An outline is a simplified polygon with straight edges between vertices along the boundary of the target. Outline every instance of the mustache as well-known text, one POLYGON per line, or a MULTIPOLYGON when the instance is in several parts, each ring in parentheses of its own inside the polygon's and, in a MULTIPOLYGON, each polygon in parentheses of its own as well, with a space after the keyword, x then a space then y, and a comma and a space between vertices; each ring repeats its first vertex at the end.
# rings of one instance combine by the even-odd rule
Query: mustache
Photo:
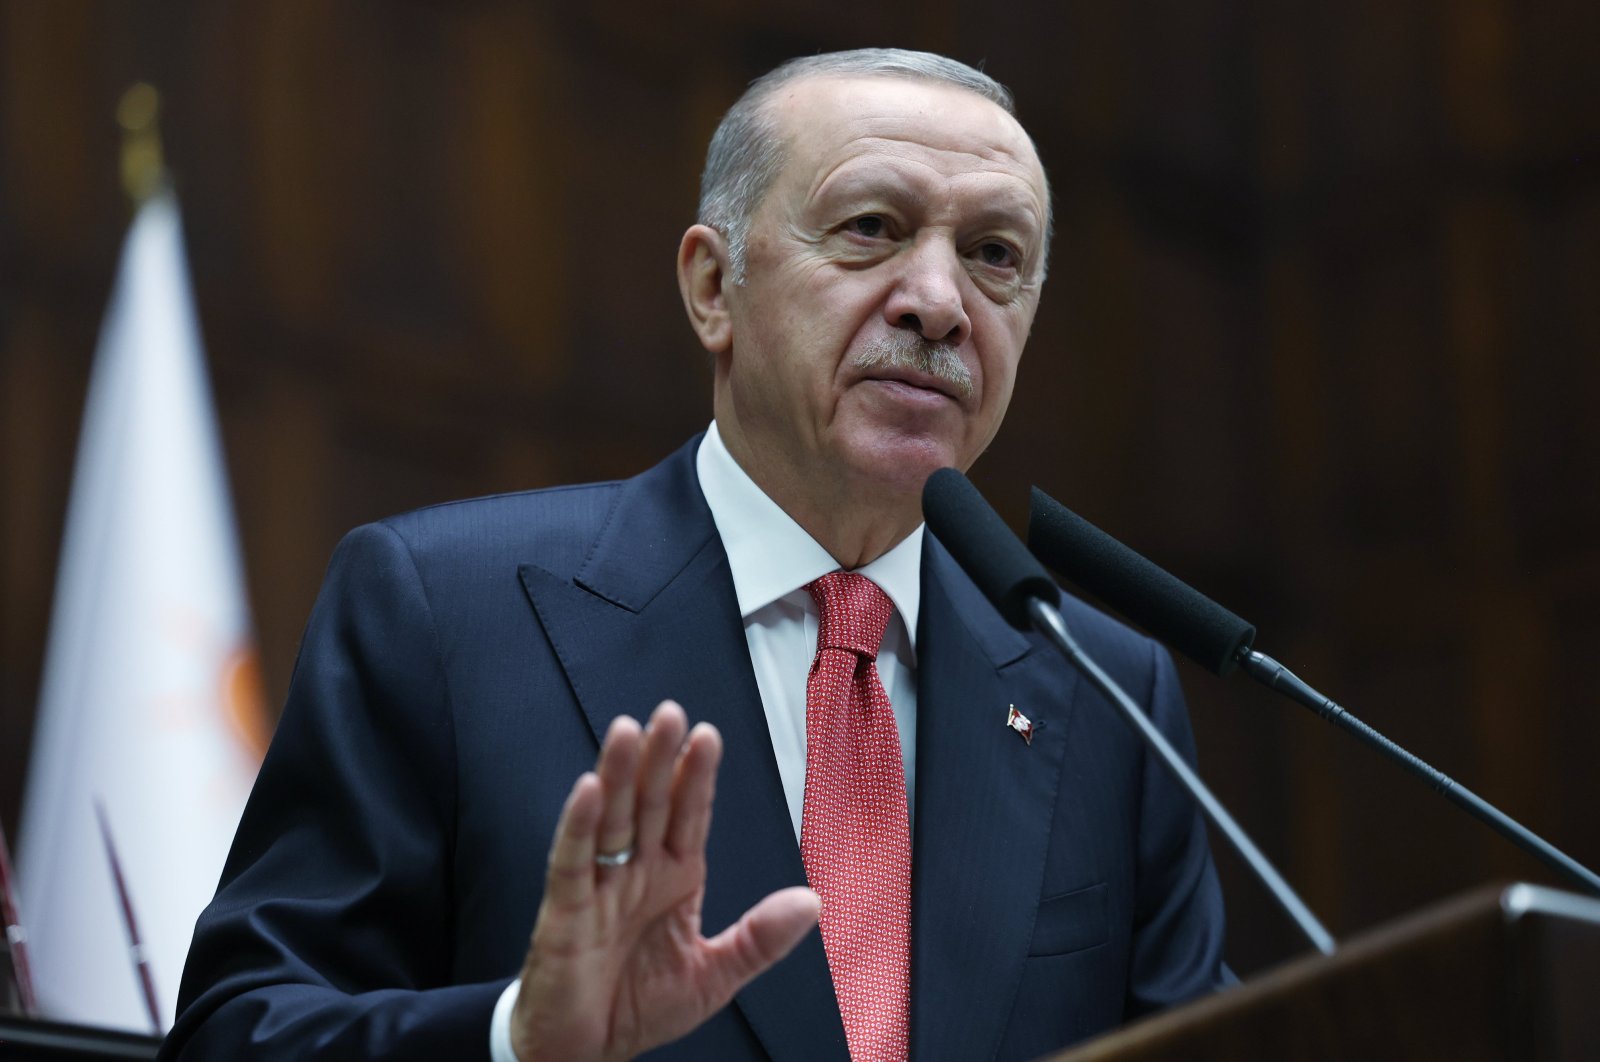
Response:
POLYGON ((900 329, 870 342, 854 359, 854 368, 861 370, 892 368, 908 369, 930 376, 947 384, 963 399, 972 397, 973 389, 972 373, 957 354, 957 345, 941 341, 928 340, 913 331, 900 329))

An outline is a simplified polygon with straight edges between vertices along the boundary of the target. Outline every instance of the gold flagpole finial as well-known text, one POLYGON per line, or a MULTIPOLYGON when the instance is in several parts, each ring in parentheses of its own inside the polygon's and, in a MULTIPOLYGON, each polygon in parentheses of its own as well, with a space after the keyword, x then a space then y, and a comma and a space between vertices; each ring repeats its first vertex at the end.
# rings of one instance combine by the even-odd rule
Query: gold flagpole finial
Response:
POLYGON ((165 173, 159 126, 160 98, 156 88, 140 81, 127 89, 119 101, 116 112, 117 121, 123 131, 121 159, 121 173, 124 189, 136 205, 144 202, 162 186, 165 173))

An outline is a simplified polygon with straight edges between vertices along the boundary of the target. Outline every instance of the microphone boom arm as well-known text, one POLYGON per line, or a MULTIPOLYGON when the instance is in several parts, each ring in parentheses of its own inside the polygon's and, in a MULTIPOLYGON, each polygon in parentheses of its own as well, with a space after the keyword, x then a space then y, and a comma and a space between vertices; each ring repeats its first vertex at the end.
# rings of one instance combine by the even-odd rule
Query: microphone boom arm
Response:
POLYGON ((1315 712, 1324 719, 1351 734, 1425 782, 1432 788, 1515 844, 1593 893, 1600 896, 1600 876, 1448 776, 1394 742, 1316 690, 1275 659, 1247 646, 1239 650, 1236 658, 1240 667, 1254 679, 1315 712))
POLYGON ((1032 493, 1028 544, 1045 562, 1204 667, 1223 677, 1239 665, 1254 679, 1310 709, 1392 760, 1497 832, 1591 892, 1600 895, 1600 876, 1319 693, 1274 659, 1253 649, 1255 627, 1107 534, 1035 486, 1032 493))
POLYGON ((1335 953, 1334 939, 1163 735, 1114 680, 1101 669, 1076 643, 1056 608, 1037 596, 1028 598, 1027 611, 1034 627, 1054 644, 1081 673, 1111 701, 1121 715, 1159 756, 1194 798, 1205 816, 1219 829, 1309 941, 1325 956, 1335 953))

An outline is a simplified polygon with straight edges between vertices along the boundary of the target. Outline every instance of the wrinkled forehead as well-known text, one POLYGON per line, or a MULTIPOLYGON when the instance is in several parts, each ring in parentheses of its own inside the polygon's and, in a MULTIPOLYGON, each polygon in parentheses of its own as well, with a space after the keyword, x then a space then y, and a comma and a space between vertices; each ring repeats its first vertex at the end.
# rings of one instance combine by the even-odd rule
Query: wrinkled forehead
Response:
POLYGON ((786 84, 765 104, 786 157, 778 180, 797 192, 796 184, 814 187, 833 169, 866 150, 916 155, 949 172, 995 172, 1015 176, 1032 185, 1042 204, 1048 207, 1048 190, 1038 157, 1028 133, 1001 106, 966 88, 944 82, 909 77, 816 75, 786 84))

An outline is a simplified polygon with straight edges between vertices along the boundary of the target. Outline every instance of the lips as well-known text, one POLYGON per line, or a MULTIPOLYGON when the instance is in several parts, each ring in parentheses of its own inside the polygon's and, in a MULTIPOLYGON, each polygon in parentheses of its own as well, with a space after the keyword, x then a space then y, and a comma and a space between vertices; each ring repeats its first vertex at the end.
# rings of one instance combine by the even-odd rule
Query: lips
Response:
POLYGON ((889 385, 898 390, 902 389, 912 392, 932 392, 952 401, 960 402, 960 397, 954 385, 937 377, 909 369, 896 367, 875 370, 863 378, 868 381, 889 385))

